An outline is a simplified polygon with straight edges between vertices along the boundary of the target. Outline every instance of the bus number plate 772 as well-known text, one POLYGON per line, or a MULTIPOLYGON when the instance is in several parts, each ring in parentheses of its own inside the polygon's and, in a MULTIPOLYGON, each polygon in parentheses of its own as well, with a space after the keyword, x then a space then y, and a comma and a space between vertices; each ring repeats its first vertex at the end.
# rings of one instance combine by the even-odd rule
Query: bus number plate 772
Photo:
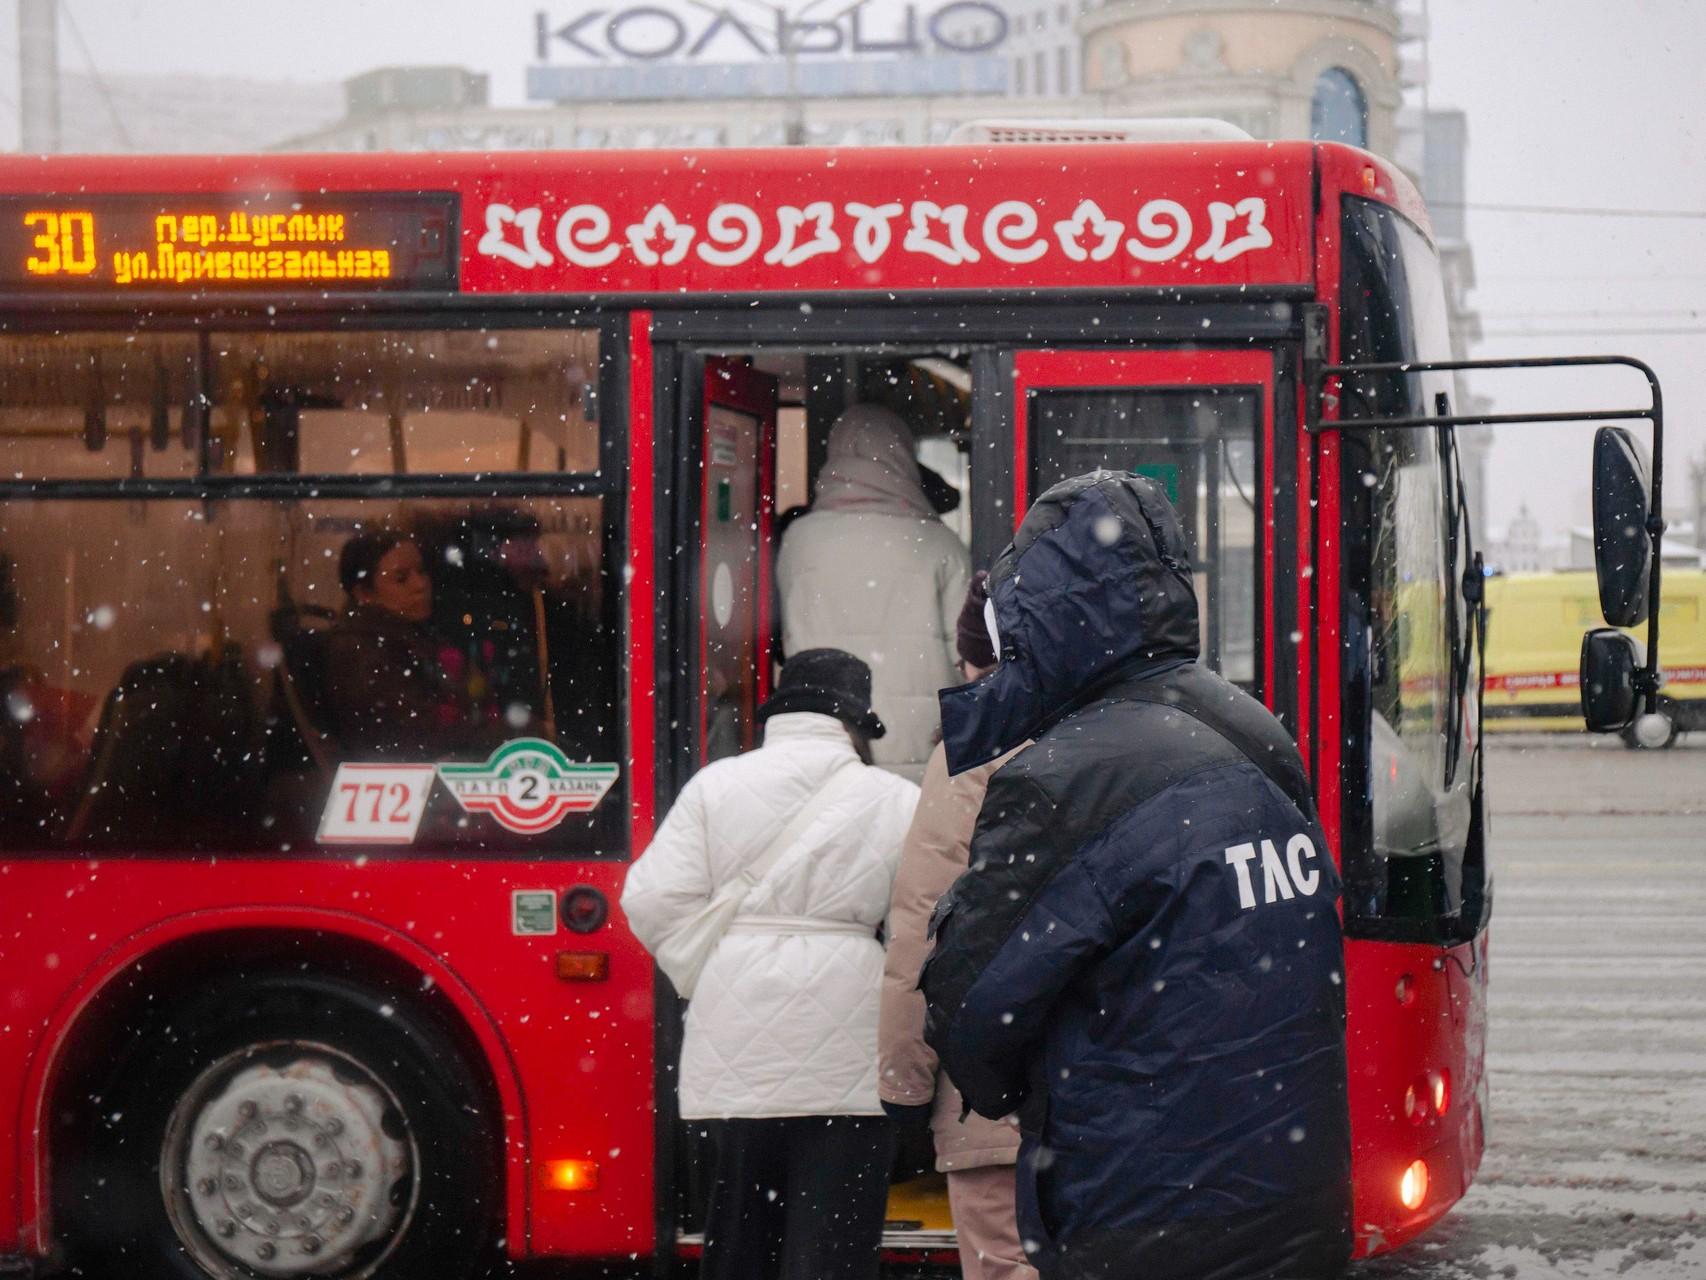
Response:
POLYGON ((412 844, 419 828, 435 775, 435 765, 342 763, 338 767, 316 837, 320 844, 412 844))

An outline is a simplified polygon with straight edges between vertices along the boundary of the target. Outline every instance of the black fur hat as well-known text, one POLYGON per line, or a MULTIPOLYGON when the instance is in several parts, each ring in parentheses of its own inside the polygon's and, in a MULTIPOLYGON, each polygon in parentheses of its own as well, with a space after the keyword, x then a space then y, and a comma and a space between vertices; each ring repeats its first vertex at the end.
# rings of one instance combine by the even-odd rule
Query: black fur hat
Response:
POLYGON ((775 693, 756 710, 760 722, 773 715, 800 712, 815 712, 834 716, 873 740, 885 735, 887 729, 871 707, 872 676, 867 664, 853 655, 830 647, 800 651, 785 661, 775 693))

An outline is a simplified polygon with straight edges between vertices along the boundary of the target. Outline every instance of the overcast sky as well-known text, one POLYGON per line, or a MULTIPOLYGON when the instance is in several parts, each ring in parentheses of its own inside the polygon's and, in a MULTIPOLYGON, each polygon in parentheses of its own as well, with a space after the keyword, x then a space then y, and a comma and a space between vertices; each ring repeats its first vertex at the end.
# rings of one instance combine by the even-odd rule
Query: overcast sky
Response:
MULTIPOLYGON (((1706 225, 1706 72, 1706 2, 1695 0, 1431 0, 1431 103, 1468 111, 1470 228, 1479 283, 1475 293, 1487 334, 1476 356, 1622 352, 1649 359, 1665 382, 1673 495, 1685 491, 1688 459, 1706 455, 1706 225), (1694 213, 1682 218, 1499 211, 1488 204, 1694 213)), ((454 62, 491 73, 495 101, 521 103, 523 69, 533 58, 534 13, 542 8, 562 20, 587 7, 585 0, 296 0, 282 5, 226 0, 60 0, 71 20, 61 38, 61 63, 70 71, 233 74, 269 79, 336 80, 383 63, 454 62)), ((1587 431, 1506 428, 1493 452, 1489 518, 1499 526, 1525 501, 1552 530, 1586 519, 1587 431)), ((1474 384, 1507 412, 1545 400, 1587 408, 1644 398, 1644 388, 1613 374, 1507 376, 1474 384)), ((15 146, 17 77, 15 0, 0 23, 0 140, 15 146)))

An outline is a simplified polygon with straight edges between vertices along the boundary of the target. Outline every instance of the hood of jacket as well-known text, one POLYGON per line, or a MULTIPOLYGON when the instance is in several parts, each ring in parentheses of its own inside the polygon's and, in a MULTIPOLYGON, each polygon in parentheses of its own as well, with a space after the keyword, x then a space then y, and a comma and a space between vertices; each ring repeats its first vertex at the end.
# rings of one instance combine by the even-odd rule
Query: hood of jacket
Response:
POLYGON ((817 478, 813 510, 854 512, 938 518, 923 488, 911 433, 897 413, 876 404, 855 404, 842 413, 833 424, 828 438, 826 461, 817 478))
POLYGON ((1155 480, 1120 472, 1096 471, 1060 482, 1039 497, 990 572, 989 588, 1000 648, 996 670, 976 682, 940 692, 943 734, 950 771, 955 774, 997 758, 1074 710, 1113 677, 1163 671, 1199 655, 1199 621, 1186 541, 1176 512, 1155 480))

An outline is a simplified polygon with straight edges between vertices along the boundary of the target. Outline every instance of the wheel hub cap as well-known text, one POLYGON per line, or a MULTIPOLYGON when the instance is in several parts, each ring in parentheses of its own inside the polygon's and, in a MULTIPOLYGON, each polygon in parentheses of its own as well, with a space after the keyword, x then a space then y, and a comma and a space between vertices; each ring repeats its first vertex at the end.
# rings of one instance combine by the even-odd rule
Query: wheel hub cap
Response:
POLYGON ((406 1218, 408 1197, 392 1194, 411 1174, 410 1143, 386 1130, 401 1133, 400 1114, 380 1085, 305 1049, 302 1056, 283 1065, 251 1065, 230 1074, 224 1065, 210 1069, 185 1095, 168 1127, 162 1170, 182 1169, 181 1182, 164 1187, 171 1216, 189 1250, 218 1274, 234 1275, 231 1262, 265 1276, 316 1276, 345 1272, 358 1249, 398 1233, 406 1218))
POLYGON ((250 1180, 257 1194, 269 1204, 279 1208, 293 1207, 309 1197, 315 1185, 315 1172, 312 1160, 305 1149, 293 1142, 274 1141, 269 1143, 257 1153, 250 1165, 250 1180))

